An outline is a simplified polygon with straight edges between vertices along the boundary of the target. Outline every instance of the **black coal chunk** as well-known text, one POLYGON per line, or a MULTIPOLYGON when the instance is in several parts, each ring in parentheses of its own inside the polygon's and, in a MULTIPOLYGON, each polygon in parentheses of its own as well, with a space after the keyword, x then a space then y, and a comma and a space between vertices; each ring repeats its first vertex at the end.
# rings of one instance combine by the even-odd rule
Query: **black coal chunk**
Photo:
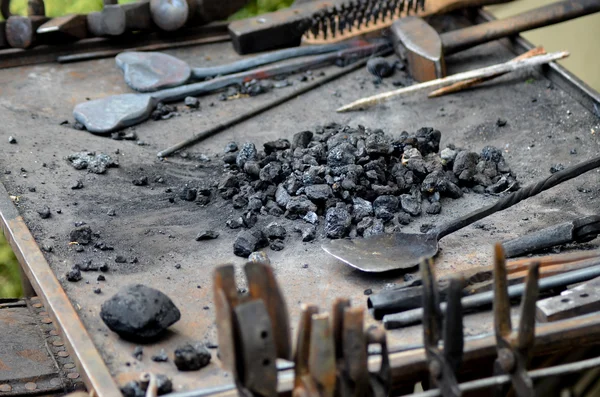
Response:
MULTIPOLYGON (((131 381, 127 383, 120 389, 124 397, 145 397, 149 384, 147 381, 139 381, 131 381)), ((172 382, 166 375, 162 374, 156 374, 157 391, 157 395, 162 395, 170 393, 173 391, 173 387, 172 382)))
POLYGON ((86 225, 78 227, 70 231, 70 242, 75 242, 79 244, 85 245, 90 243, 92 239, 92 231, 90 227, 86 225))
POLYGON ((102 304, 100 315, 105 324, 113 331, 125 339, 136 341, 148 341, 157 338, 171 325, 178 321, 181 315, 179 310, 174 304, 169 297, 160 291, 140 284, 126 286, 102 304))
POLYGON ((340 203, 335 206, 328 209, 326 215, 325 232, 328 238, 337 239, 347 236, 350 230, 352 218, 344 205, 340 203))
POLYGON ((284 239, 286 235, 286 231, 284 227, 278 224, 273 222, 266 226, 264 230, 265 235, 271 240, 276 239, 280 239, 278 240, 284 239))
POLYGON ((371 236, 382 234, 384 233, 384 225, 382 220, 380 219, 374 219, 372 225, 367 228, 363 231, 363 237, 367 238, 371 236))
POLYGON ((328 199, 328 198, 332 196, 332 190, 330 186, 326 184, 317 184, 315 185, 310 185, 305 187, 305 193, 310 200, 315 201, 324 201, 328 199))
POLYGON ((270 141, 263 144, 264 148, 264 150, 267 155, 273 152, 282 150, 289 149, 291 146, 290 142, 286 139, 278 139, 274 141, 270 141))
POLYGON ((236 159, 236 163, 239 168, 242 169, 247 161, 258 161, 258 153, 254 144, 252 143, 245 143, 239 151, 236 159))
POLYGON ((552 174, 556 173, 565 169, 565 167, 563 164, 559 163, 558 163, 551 166, 550 171, 552 174))
POLYGON ((76 282, 81 280, 82 279, 82 275, 80 270, 78 266, 76 265, 74 266, 73 266, 71 270, 68 271, 66 275, 66 279, 71 282, 76 282))
POLYGON ((291 148, 293 149, 300 148, 306 148, 310 142, 314 134, 310 131, 303 131, 298 133, 295 133, 292 139, 292 144, 291 148))
POLYGON ((299 196, 297 197, 291 197, 287 203, 286 209, 290 214, 304 216, 308 212, 317 212, 317 206, 311 201, 307 198, 303 196, 299 196))
POLYGON ((276 162, 271 162, 267 164, 260 170, 259 175, 260 180, 267 182, 273 183, 277 183, 281 182, 284 178, 284 176, 281 163, 274 161, 276 162))
POLYGON ((453 170, 454 174, 462 181, 471 181, 476 173, 476 167, 479 160, 479 156, 477 153, 465 151, 460 151, 457 155, 454 161, 453 170))
POLYGON ((372 203, 366 200, 356 196, 353 200, 353 212, 354 222, 358 222, 366 217, 373 216, 373 207, 372 203))
POLYGON ((181 191, 179 197, 180 195, 180 199, 187 201, 192 201, 196 200, 197 196, 197 189, 185 186, 181 191))
POLYGON ((233 244, 233 251, 235 255, 246 258, 253 252, 258 250, 258 249, 266 247, 269 243, 263 232, 259 230, 244 230, 239 233, 236 238, 233 244))
POLYGON ((196 238, 196 241, 200 241, 209 240, 215 239, 219 237, 219 233, 215 231, 211 230, 208 230, 204 232, 198 234, 196 238))
POLYGON ((416 216, 421 213, 421 197, 416 195, 408 194, 404 194, 400 196, 400 200, 401 206, 403 210, 411 215, 416 216))
POLYGON ((381 219, 386 222, 392 219, 394 215, 398 208, 399 202, 397 197, 388 195, 380 196, 373 202, 373 210, 376 218, 381 219))
POLYGON ((132 182, 135 186, 147 186, 148 184, 148 177, 146 176, 142 176, 142 177, 134 179, 132 182))
POLYGON ((211 352, 201 343, 197 343, 191 344, 190 343, 177 347, 174 352, 174 362, 179 371, 196 371, 208 365, 211 359, 211 352))
POLYGON ((342 143, 329 150, 327 157, 327 164, 332 167, 339 167, 354 164, 356 158, 355 153, 355 148, 349 143, 342 143))
POLYGON ((41 219, 47 219, 51 217, 51 211, 49 207, 45 206, 37 211, 41 219))

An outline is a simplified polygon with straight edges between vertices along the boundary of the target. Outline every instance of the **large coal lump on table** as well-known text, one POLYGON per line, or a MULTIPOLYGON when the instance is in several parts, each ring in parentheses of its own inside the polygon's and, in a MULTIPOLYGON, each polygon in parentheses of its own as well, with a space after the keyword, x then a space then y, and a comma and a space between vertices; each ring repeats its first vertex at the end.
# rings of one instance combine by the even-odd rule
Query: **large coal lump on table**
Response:
POLYGON ((136 341, 146 341, 154 339, 161 335, 168 327, 178 321, 182 315, 170 298, 160 291, 140 284, 126 286, 102 304, 100 315, 105 324, 113 331, 125 339, 136 341))

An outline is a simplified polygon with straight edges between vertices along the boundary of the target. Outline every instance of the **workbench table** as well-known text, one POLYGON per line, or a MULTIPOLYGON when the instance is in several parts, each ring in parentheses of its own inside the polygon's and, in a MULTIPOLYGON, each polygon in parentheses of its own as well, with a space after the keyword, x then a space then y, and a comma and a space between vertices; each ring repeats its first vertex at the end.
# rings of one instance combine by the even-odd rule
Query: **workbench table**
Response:
MULTIPOLYGON (((235 262, 240 276, 243 259, 233 255, 232 242, 239 230, 229 230, 224 223, 235 211, 220 198, 206 207, 178 199, 170 204, 165 188, 176 191, 185 185, 206 186, 223 172, 219 157, 228 141, 263 143, 331 122, 379 128, 394 135, 428 126, 442 131, 442 148, 449 144, 478 152, 487 144, 501 148, 508 163, 523 185, 548 175, 551 166, 560 162, 566 166, 600 155, 600 119, 591 105, 599 100, 597 94, 554 66, 507 75, 487 85, 433 100, 419 93, 360 112, 337 114, 334 109, 355 99, 394 88, 390 83, 403 77, 400 71, 377 87, 363 68, 184 150, 187 156, 177 155, 161 160, 155 154, 199 131, 306 84, 291 75, 294 85, 255 97, 220 102, 217 94, 200 98, 201 110, 190 111, 179 103, 180 116, 162 121, 149 121, 132 128, 144 145, 124 140, 119 141, 72 128, 72 109, 78 102, 130 92, 112 58, 64 65, 48 64, 0 70, 0 183, 0 209, 4 228, 36 290, 80 362, 86 384, 105 397, 114 391, 108 372, 119 385, 147 370, 172 377, 175 391, 230 384, 232 380, 220 367, 214 349, 212 363, 200 372, 178 372, 171 359, 174 348, 187 340, 217 342, 212 294, 212 273, 217 264, 235 262), (182 312, 182 317, 159 343, 145 345, 141 362, 131 357, 136 344, 120 340, 99 318, 100 305, 124 285, 141 282, 169 295, 182 312), (121 164, 101 175, 75 170, 65 158, 69 153, 86 150, 107 153, 121 164), (85 222, 114 251, 99 251, 89 244, 79 253, 68 237, 76 222, 85 222), (88 260, 111 267, 104 282, 96 282, 97 272, 84 272, 82 282, 68 282, 64 275, 75 264, 88 260), (221 233, 217 240, 195 242, 195 235, 208 229, 221 233), (149 358, 163 349, 171 356, 168 363, 155 363, 149 358), (49 219, 41 219, 37 211, 47 205, 53 213, 49 219), (149 186, 134 186, 131 180, 148 175, 149 186), (79 317, 62 303, 65 298, 61 285, 79 317), (70 189, 78 178, 84 183, 84 189, 70 189), (115 263, 116 255, 127 257, 127 263, 115 263), (7 144, 9 134, 17 138, 18 144, 7 144), (97 355, 84 332, 89 334, 102 360, 97 355), (52 246, 52 252, 40 252, 40 246, 52 246), (504 127, 497 126, 498 118, 508 120, 504 127), (200 153, 209 157, 211 161, 199 161, 200 153), (29 241, 26 225, 36 241, 29 241), (112 208, 116 216, 106 215, 112 208), (52 271, 60 284, 53 282, 52 271)), ((441 252, 436 261, 438 276, 490 263, 493 243, 584 215, 597 214, 600 206, 600 173, 595 170, 442 239, 441 252)), ((361 273, 325 254, 318 241, 305 243, 291 232, 283 252, 267 250, 296 328, 301 302, 317 303, 328 310, 335 297, 349 297, 357 306, 365 303, 364 289, 376 292, 402 280, 403 273, 372 275, 361 273)), ((477 47, 448 58, 449 74, 512 59, 521 42, 499 41, 477 47)), ((444 200, 441 215, 421 215, 402 230, 417 232, 423 223, 440 223, 495 201, 498 197, 471 193, 458 200, 444 200)), ((238 58, 228 42, 166 52, 196 65, 214 65, 238 58)), ((421 344, 420 326, 389 332, 390 346, 421 344)), ((465 318, 465 335, 489 334, 490 315, 484 314, 465 318)))

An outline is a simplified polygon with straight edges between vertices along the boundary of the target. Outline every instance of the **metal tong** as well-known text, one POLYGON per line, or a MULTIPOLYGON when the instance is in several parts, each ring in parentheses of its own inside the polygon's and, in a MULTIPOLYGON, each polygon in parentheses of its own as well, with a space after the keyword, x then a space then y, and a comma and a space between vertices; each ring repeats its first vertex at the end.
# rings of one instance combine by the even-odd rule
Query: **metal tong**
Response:
MULTIPOLYGON (((504 250, 501 244, 495 244, 494 271, 494 301, 493 305, 494 317, 494 324, 498 356, 494 364, 494 375, 508 374, 517 397, 534 397, 533 383, 527 371, 530 355, 535 339, 535 322, 536 302, 538 295, 539 262, 533 262, 529 267, 525 290, 521 302, 519 326, 516 338, 514 337, 511 323, 506 264, 504 250)), ((498 386, 495 391, 495 397, 506 396, 508 391, 506 386, 498 386)))
POLYGON ((277 397, 277 371, 276 362, 277 358, 291 360, 291 345, 289 319, 286 305, 283 296, 274 276, 272 268, 266 263, 247 262, 244 269, 248 283, 248 293, 243 295, 239 293, 235 283, 234 265, 226 265, 216 268, 214 276, 214 294, 220 358, 227 370, 232 373, 237 387, 241 395, 248 396, 277 397))
POLYGON ((316 305, 303 305, 297 340, 297 350, 295 356, 295 379, 293 397, 388 397, 391 384, 391 373, 385 332, 380 326, 364 330, 364 309, 360 307, 351 307, 349 299, 336 299, 331 313, 321 313, 316 305), (379 345, 381 354, 379 370, 371 373, 368 368, 368 345, 379 345))
POLYGON ((438 287, 433 274, 433 259, 425 259, 421 261, 420 267, 423 283, 423 337, 429 368, 431 385, 440 389, 442 396, 447 397, 458 397, 462 395, 459 388, 456 373, 462 361, 464 343, 462 305, 461 300, 464 279, 454 278, 450 280, 448 291, 448 305, 443 328, 443 350, 439 348, 439 343, 442 338, 442 313, 440 307, 440 300, 438 287))

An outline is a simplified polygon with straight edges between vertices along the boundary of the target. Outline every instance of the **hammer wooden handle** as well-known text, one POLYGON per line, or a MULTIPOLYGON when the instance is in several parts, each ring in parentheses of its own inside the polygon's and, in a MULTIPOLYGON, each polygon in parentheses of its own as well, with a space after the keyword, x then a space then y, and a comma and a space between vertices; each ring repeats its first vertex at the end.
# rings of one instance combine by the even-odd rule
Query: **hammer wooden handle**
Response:
POLYGON ((600 0, 569 0, 552 4, 522 13, 505 19, 492 21, 466 28, 442 34, 441 38, 445 56, 454 53, 491 41, 516 34, 525 31, 558 23, 600 11, 600 0))

